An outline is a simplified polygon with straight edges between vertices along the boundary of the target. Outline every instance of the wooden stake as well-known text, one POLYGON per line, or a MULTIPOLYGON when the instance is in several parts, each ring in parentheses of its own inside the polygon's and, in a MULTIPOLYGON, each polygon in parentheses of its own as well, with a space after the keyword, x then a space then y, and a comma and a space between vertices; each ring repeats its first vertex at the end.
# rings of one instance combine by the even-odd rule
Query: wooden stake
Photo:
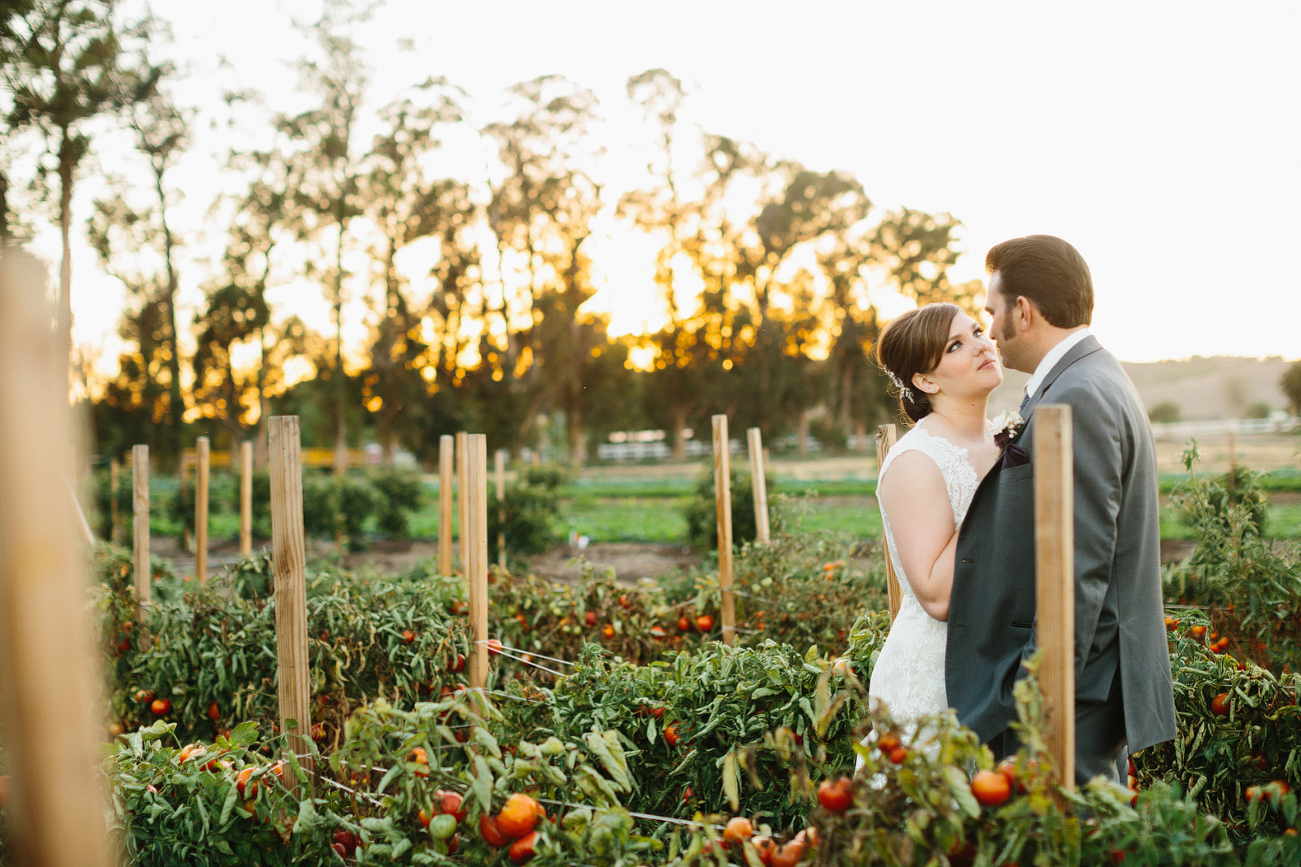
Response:
POLYGON ((752 487, 757 530, 756 538, 757 544, 768 544, 770 540, 770 532, 768 516, 764 455, 760 428, 749 428, 747 434, 752 480, 752 487))
POLYGON ((469 663, 469 682, 471 687, 480 689, 486 686, 489 662, 488 642, 487 472, 486 437, 481 434, 467 435, 465 456, 466 478, 463 500, 467 517, 463 539, 468 555, 466 569, 469 585, 469 612, 473 643, 469 663))
POLYGON ((195 560, 195 576, 200 583, 206 583, 207 573, 208 507, 210 455, 210 445, 208 437, 199 437, 196 446, 196 491, 195 514, 196 539, 195 560))
POLYGON ((499 529, 497 542, 498 552, 498 566, 504 572, 507 568, 504 500, 505 490, 505 451, 500 449, 495 452, 495 472, 498 525, 499 529))
POLYGON ((730 463, 729 440, 726 414, 712 415, 713 432, 714 476, 716 492, 716 515, 718 546, 720 601, 720 617, 723 642, 730 646, 734 644, 736 627, 734 596, 732 590, 732 537, 730 487, 730 463))
MULTIPOLYGON (((892 625, 897 615, 902 601, 901 590, 898 577, 894 568, 886 537, 883 528, 882 542, 885 555, 888 594, 889 618, 892 625)), ((880 469, 889 451, 897 441, 897 430, 894 424, 879 425, 876 439, 877 445, 878 477, 878 494, 879 496, 880 469)))
POLYGON ((106 867, 113 861, 104 817, 107 800, 99 770, 105 710, 96 701, 101 687, 85 596, 89 582, 84 548, 78 542, 75 507, 68 494, 74 440, 64 360, 59 364, 52 311, 43 293, 43 268, 20 252, 0 255, 0 730, 3 734, 8 779, 5 810, 7 864, 106 867))
MULTIPOLYGON (((300 424, 298 416, 276 416, 269 419, 272 537, 278 665, 278 691, 281 731, 287 734, 290 748, 300 757, 310 753, 310 686, 305 595, 305 535, 303 521, 301 446, 300 424)), ((299 759, 311 770, 311 758, 299 759)))
POLYGON ((136 623, 140 630, 139 639, 142 647, 148 646, 148 634, 145 630, 151 599, 151 585, 150 546, 149 445, 134 445, 132 455, 133 485, 134 580, 137 602, 136 623))
POLYGON ((240 556, 246 558, 251 555, 252 543, 252 493, 253 471, 253 444, 249 441, 244 441, 241 446, 240 542, 240 556))
POLYGON ((452 574, 452 547, 453 495, 454 438, 450 435, 442 435, 440 439, 439 454, 439 539, 438 548, 439 576, 448 576, 452 574))
POLYGON ((1074 789, 1075 773, 1074 543, 1073 538, 1073 451, 1071 409, 1068 405, 1042 404, 1035 409, 1034 464, 1037 622, 1039 644, 1043 654, 1039 674, 1046 710, 1046 742, 1058 773, 1060 785, 1067 790, 1074 789))
POLYGON ((109 506, 110 514, 110 533, 109 540, 112 545, 120 545, 121 535, 119 523, 120 518, 119 511, 118 495, 120 475, 120 462, 115 456, 110 462, 109 506))
POLYGON ((466 537, 467 519, 467 487, 468 483, 467 472, 467 435, 464 431, 456 433, 455 452, 457 459, 459 520, 458 537, 460 544, 460 571, 463 576, 467 576, 466 567, 468 552, 466 537))

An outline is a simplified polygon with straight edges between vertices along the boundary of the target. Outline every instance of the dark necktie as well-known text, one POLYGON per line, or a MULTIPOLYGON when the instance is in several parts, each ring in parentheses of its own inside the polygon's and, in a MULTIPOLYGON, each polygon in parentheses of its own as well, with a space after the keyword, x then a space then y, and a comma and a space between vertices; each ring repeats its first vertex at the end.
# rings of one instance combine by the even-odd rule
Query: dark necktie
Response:
POLYGON ((1019 408, 1018 413, 1023 416, 1030 399, 1028 391, 1023 398, 1019 408))

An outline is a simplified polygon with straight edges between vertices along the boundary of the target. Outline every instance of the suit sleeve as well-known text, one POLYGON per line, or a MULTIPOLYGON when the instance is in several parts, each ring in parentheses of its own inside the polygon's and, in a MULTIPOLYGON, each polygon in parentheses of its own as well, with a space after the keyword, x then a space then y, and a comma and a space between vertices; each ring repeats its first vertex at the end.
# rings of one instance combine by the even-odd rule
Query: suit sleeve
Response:
POLYGON ((1075 664, 1077 676, 1081 674, 1088 657, 1111 580, 1117 539, 1125 456, 1130 451, 1122 440, 1121 427, 1116 409, 1106 404, 1095 388, 1075 387, 1054 396, 1054 402, 1067 403, 1072 409, 1074 508, 1075 593, 1075 664))

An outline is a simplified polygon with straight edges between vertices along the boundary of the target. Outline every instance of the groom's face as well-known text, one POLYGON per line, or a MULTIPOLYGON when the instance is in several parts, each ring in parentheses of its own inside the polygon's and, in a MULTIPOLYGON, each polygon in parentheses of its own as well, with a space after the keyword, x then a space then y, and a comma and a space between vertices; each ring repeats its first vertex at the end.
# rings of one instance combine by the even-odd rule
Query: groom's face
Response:
POLYGON ((1022 364, 1023 342, 1018 335, 1015 303, 1009 301, 1001 290, 1000 274, 996 271, 991 277, 988 285, 984 309, 991 319, 989 332, 997 344, 1004 366, 1016 370, 1027 370, 1022 364))

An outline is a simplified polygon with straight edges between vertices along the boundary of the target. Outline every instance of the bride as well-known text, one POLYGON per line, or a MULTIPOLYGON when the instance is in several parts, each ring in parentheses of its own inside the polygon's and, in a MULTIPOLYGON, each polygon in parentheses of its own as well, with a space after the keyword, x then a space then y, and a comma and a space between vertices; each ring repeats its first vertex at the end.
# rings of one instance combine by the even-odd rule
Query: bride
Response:
POLYGON ((877 359, 899 391, 901 408, 915 424, 892 448, 880 467, 877 491, 889 552, 902 592, 901 606, 870 677, 869 692, 874 705, 883 701, 895 721, 904 722, 949 709, 945 683, 946 627, 958 529, 979 483, 1000 456, 986 417, 987 397, 1004 379, 994 344, 979 324, 952 303, 935 303, 902 313, 885 327, 878 342, 877 359))

